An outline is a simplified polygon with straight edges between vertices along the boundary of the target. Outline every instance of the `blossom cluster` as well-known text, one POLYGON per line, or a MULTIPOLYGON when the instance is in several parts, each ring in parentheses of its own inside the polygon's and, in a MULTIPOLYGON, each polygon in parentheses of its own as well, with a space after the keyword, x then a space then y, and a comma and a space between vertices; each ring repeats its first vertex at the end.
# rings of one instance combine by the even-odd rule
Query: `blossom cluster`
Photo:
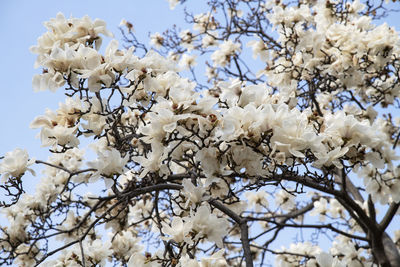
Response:
MULTIPOLYGON (((174 33, 180 43, 165 57, 162 50, 171 47, 171 36, 155 34, 150 37, 153 48, 140 57, 135 52, 136 47, 121 49, 117 40, 110 41, 104 53, 100 52, 103 36, 112 37, 104 21, 87 17, 66 19, 61 13, 44 24, 48 30, 30 50, 37 55, 36 65, 44 70, 33 78, 33 89, 54 91, 65 86, 67 99, 54 111, 48 109, 31 123, 31 128, 39 128, 42 145, 49 148, 51 155, 46 162, 30 159, 26 151, 19 149, 6 153, 0 162, 1 181, 14 201, 1 208, 9 222, 9 227, 1 227, 0 242, 3 263, 14 261, 24 265, 58 266, 105 265, 110 261, 126 266, 244 266, 252 266, 252 261, 263 261, 268 253, 276 254, 276 266, 375 266, 385 262, 377 251, 389 242, 392 249, 399 245, 386 234, 386 229, 398 211, 400 203, 400 169, 396 164, 400 158, 396 150, 400 127, 399 120, 389 115, 382 116, 376 104, 395 106, 399 96, 398 73, 399 35, 387 25, 375 26, 358 1, 341 6, 337 2, 307 1, 298 5, 285 5, 279 1, 258 2, 258 9, 249 8, 251 15, 246 16, 241 8, 259 1, 232 1, 225 12, 229 27, 219 22, 216 10, 225 4, 213 6, 210 12, 192 16, 193 29, 174 33), (269 247, 284 227, 326 229, 338 235, 327 253, 313 242, 297 242, 280 249, 269 247), (207 63, 208 90, 200 90, 200 81, 183 77, 179 71, 196 67, 196 52, 209 54, 212 64, 207 63), (241 38, 234 38, 237 30, 250 35, 250 20, 263 19, 277 31, 278 37, 257 35, 244 47, 241 38), (34 194, 24 193, 21 186, 24 173, 30 171, 34 162, 44 165, 42 176, 34 194), (242 68, 244 48, 251 47, 255 60, 259 57, 266 67, 253 76, 242 68), (47 259, 59 250, 49 249, 52 237, 64 245, 54 259, 47 259), (363 179, 362 191, 352 183, 356 174, 363 179), (377 221, 378 204, 385 207, 381 222, 377 221), (89 152, 81 147, 89 141, 89 152), (264 232, 255 234, 261 227, 264 232)), ((130 33, 133 25, 123 21, 130 33)), ((170 1, 171 9, 180 1, 170 1)))

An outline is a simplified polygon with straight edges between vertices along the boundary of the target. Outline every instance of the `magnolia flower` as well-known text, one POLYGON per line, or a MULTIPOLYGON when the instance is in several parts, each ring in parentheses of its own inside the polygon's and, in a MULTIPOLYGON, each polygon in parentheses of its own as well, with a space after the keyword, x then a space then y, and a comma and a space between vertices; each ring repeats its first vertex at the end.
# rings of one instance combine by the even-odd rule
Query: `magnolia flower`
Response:
MULTIPOLYGON (((193 89, 195 86, 195 84, 185 79, 181 79, 176 82, 169 90, 169 96, 172 102, 172 108, 176 113, 180 110, 185 110, 193 106, 196 101, 199 97, 199 93, 195 93, 193 89)), ((154 111, 164 111, 164 108, 160 106, 159 110, 157 105, 154 111)), ((185 118, 185 116, 180 115, 180 118, 185 118)), ((186 117, 188 116, 190 114, 187 114, 186 117)))
POLYGON ((136 202, 134 206, 129 206, 128 222, 136 224, 137 222, 150 215, 154 207, 152 201, 148 201, 148 197, 146 196, 142 196, 144 197, 137 202, 136 202))
POLYGON ((339 159, 339 158, 343 156, 348 152, 349 148, 347 147, 336 147, 336 148, 328 152, 328 153, 317 152, 316 151, 315 156, 319 159, 313 163, 313 166, 319 168, 323 166, 329 166, 333 165, 339 169, 343 168, 343 167, 339 159))
POLYGON ((120 50, 118 41, 114 40, 112 40, 107 47, 105 52, 104 59, 104 60, 109 66, 111 68, 117 72, 122 72, 126 73, 127 69, 131 69, 135 64, 138 60, 133 54, 135 48, 130 46, 129 50, 120 50))
POLYGON ((44 61, 43 63, 42 61, 42 65, 48 68, 54 69, 56 72, 67 73, 69 72, 71 68, 76 68, 75 60, 77 56, 75 55, 77 54, 74 48, 72 48, 67 44, 66 43, 64 47, 55 47, 44 61))
POLYGON ((88 80, 88 87, 91 92, 97 92, 104 87, 110 87, 113 82, 114 82, 116 74, 110 69, 108 64, 102 64, 91 70, 82 70, 82 74, 78 76, 81 78, 87 78, 88 80))
MULTIPOLYGON (((275 259, 276 265, 277 266, 287 267, 298 266, 297 264, 295 265, 293 264, 299 262, 304 259, 303 258, 302 256, 298 256, 299 254, 302 255, 308 255, 313 256, 321 253, 321 249, 317 246, 313 245, 309 242, 306 242, 302 243, 292 243, 289 248, 282 247, 281 250, 283 252, 290 252, 287 254, 283 254, 277 255, 275 259)), ((312 265, 312 261, 307 263, 311 264, 305 266, 314 266, 316 265, 312 265)))
POLYGON ((17 257, 15 261, 15 265, 16 264, 20 267, 25 267, 34 266, 36 261, 35 262, 35 257, 39 252, 38 248, 36 247, 31 248, 29 245, 23 244, 17 247, 15 251, 18 256, 17 257))
POLYGON ((223 255, 224 254, 224 250, 221 249, 213 254, 209 257, 204 257, 201 259, 201 263, 200 267, 227 267, 228 265, 223 255))
MULTIPOLYGON (((153 151, 150 152, 147 156, 148 157, 141 156, 133 157, 133 160, 140 165, 143 169, 140 175, 139 174, 139 178, 143 178, 144 177, 150 172, 154 172, 158 170, 161 170, 162 162, 165 158, 166 156, 164 152, 163 154, 163 149, 164 149, 161 145, 157 144, 153 144, 152 147, 153 151)), ((168 173, 165 173, 161 175, 165 175, 168 173)))
POLYGON ((389 188, 385 185, 383 181, 379 181, 378 179, 372 179, 368 177, 367 176, 364 180, 365 187, 366 191, 367 192, 371 195, 372 201, 375 203, 379 202, 383 205, 385 203, 387 203, 389 198, 390 194, 389 188))
POLYGON ((32 53, 38 54, 38 57, 35 63, 35 68, 41 65, 44 58, 52 52, 52 50, 58 47, 64 47, 65 44, 75 48, 80 44, 91 47, 95 47, 98 51, 102 42, 101 35, 112 37, 112 33, 106 29, 106 24, 104 21, 97 19, 93 21, 87 16, 80 18, 74 18, 66 19, 62 13, 58 13, 56 17, 44 23, 48 31, 40 37, 38 39, 38 45, 30 47, 32 53))
POLYGON ((179 37, 181 38, 180 42, 181 46, 187 49, 188 51, 189 52, 193 50, 195 48, 194 43, 194 41, 198 38, 189 30, 184 30, 179 33, 179 37))
POLYGON ((35 162, 35 159, 29 159, 29 156, 26 150, 24 150, 17 148, 12 151, 6 153, 4 157, 0 163, 0 172, 3 176, 0 182, 4 182, 11 177, 19 177, 23 175, 27 171, 28 171, 35 175, 35 172, 31 169, 27 167, 31 165, 35 162))
POLYGON ((172 10, 176 8, 174 7, 178 6, 176 5, 179 4, 179 0, 168 0, 170 9, 172 10))
MULTIPOLYGON (((88 166, 97 170, 93 176, 91 181, 96 181, 99 175, 104 175, 106 178, 111 177, 115 174, 120 174, 124 173, 125 167, 129 159, 129 154, 122 157, 119 151, 112 147, 101 151, 97 151, 98 157, 96 160, 87 163, 88 166)), ((111 181, 109 179, 105 179, 105 182, 108 189, 111 185, 111 181)))
POLYGON ((262 167, 263 156, 259 153, 257 153, 250 148, 245 146, 236 146, 232 148, 232 157, 231 157, 236 166, 235 170, 238 172, 241 172, 241 170, 245 171, 248 176, 252 176, 263 175, 265 172, 262 167))
POLYGON ((320 267, 345 267, 346 265, 336 257, 334 258, 332 255, 325 252, 319 253, 316 257, 317 262, 320 267))
POLYGON ((203 199, 205 197, 203 197, 207 189, 200 184, 196 186, 188 179, 184 179, 182 182, 183 187, 184 186, 182 191, 181 192, 184 196, 186 200, 185 208, 187 208, 189 204, 189 203, 196 204, 200 203, 203 199))
POLYGON ((269 53, 266 44, 260 39, 258 40, 253 40, 248 42, 246 46, 249 47, 251 47, 253 52, 253 59, 256 59, 259 55, 262 61, 266 61, 268 59, 268 55, 269 53))
POLYGON ((329 199, 329 203, 330 207, 329 208, 329 212, 333 218, 337 218, 340 217, 344 218, 345 214, 345 209, 339 202, 339 201, 334 198, 330 198, 332 199, 329 199))
POLYGON ((131 230, 125 230, 127 231, 122 231, 117 234, 118 235, 113 235, 110 233, 111 239, 112 237, 111 245, 114 255, 116 255, 127 262, 129 260, 129 256, 133 254, 133 253, 140 252, 143 248, 140 244, 140 238, 136 237, 136 234, 131 230))
POLYGON ((208 82, 217 77, 216 68, 210 67, 206 67, 206 72, 205 74, 208 80, 208 82))
POLYGON ((104 105, 105 101, 104 99, 100 100, 96 98, 91 101, 91 103, 90 112, 86 113, 82 116, 82 119, 86 120, 87 123, 82 122, 81 124, 84 129, 89 130, 88 136, 92 131, 92 134, 97 135, 97 136, 101 134, 103 130, 107 127, 107 122, 106 124, 107 117, 105 116, 100 115, 101 111, 105 109, 104 105))
POLYGON ((139 266, 144 267, 157 267, 160 265, 155 262, 150 260, 152 259, 151 256, 148 257, 144 255, 141 253, 135 252, 137 253, 132 254, 127 264, 128 267, 135 267, 139 266))
POLYGON ((58 72, 55 72, 52 70, 48 71, 43 74, 35 74, 32 80, 32 86, 35 91, 43 91, 47 89, 51 90, 50 91, 54 92, 65 84, 65 82, 64 78, 62 74, 58 72))
POLYGON ((109 242, 103 242, 99 239, 94 240, 86 242, 83 242, 83 247, 85 247, 85 258, 87 258, 87 262, 89 262, 89 260, 96 265, 103 266, 105 266, 106 262, 107 261, 109 256, 111 256, 112 252, 111 247, 111 243, 109 242))
POLYGON ((79 170, 83 163, 83 162, 85 151, 75 147, 70 149, 69 149, 64 153, 54 153, 49 159, 50 162, 55 165, 60 165, 66 168, 71 171, 75 171, 79 170))
MULTIPOLYGON (((348 266, 354 267, 363 266, 361 262, 369 263, 362 254, 365 250, 362 248, 356 248, 355 244, 347 237, 345 237, 340 235, 336 238, 337 240, 332 243, 332 247, 330 252, 334 255, 341 255, 345 256, 341 258, 341 262, 342 262, 348 266)), ((329 261, 329 258, 324 260, 329 261)))
POLYGON ((153 34, 150 37, 150 44, 154 46, 158 49, 160 49, 162 46, 164 42, 164 37, 160 34, 157 32, 153 34))
POLYGON ((278 150, 281 152, 285 152, 286 157, 293 156, 301 158, 306 157, 302 151, 309 149, 313 151, 321 151, 323 136, 318 136, 308 123, 308 120, 306 112, 301 112, 296 109, 289 110, 288 106, 285 104, 279 104, 274 112, 270 109, 267 115, 270 115, 266 119, 269 125, 273 130, 273 134, 271 141, 274 146, 274 150, 278 150))
POLYGON ((39 116, 34 119, 30 126, 32 128, 42 128, 39 135, 43 146, 66 145, 75 146, 79 144, 79 140, 75 135, 78 125, 76 125, 76 120, 77 122, 79 116, 78 113, 81 109, 81 105, 78 99, 73 100, 72 98, 68 98, 65 104, 60 103, 59 108, 56 113, 48 109, 46 110, 45 115, 39 116))
POLYGON ((134 29, 133 24, 126 20, 127 19, 122 19, 119 25, 119 26, 123 26, 127 27, 128 31, 130 32, 134 32, 134 29))
POLYGON ((245 193, 245 197, 247 198, 249 206, 250 205, 254 205, 256 213, 257 212, 261 212, 263 208, 268 208, 269 204, 267 199, 268 195, 264 190, 260 190, 256 192, 254 192, 250 191, 245 193))
POLYGON ((196 259, 192 259, 188 256, 190 255, 184 254, 179 260, 180 267, 202 267, 196 259))
POLYGON ((196 60, 196 56, 193 55, 183 54, 181 59, 179 63, 180 66, 185 69, 190 68, 196 65, 197 64, 196 60))
POLYGON ((164 233, 170 236, 168 239, 171 239, 178 243, 180 243, 187 239, 186 236, 188 235, 192 228, 192 226, 190 222, 185 222, 179 217, 174 217, 171 222, 171 226, 163 222, 162 225, 162 229, 164 233))
POLYGON ((214 173, 216 173, 220 172, 221 167, 219 161, 214 159, 216 159, 218 155, 218 151, 217 148, 211 147, 207 148, 203 148, 197 152, 195 157, 196 161, 200 163, 206 176, 208 177, 212 177, 214 173))
POLYGON ((60 146, 68 145, 72 147, 79 145, 79 139, 75 136, 76 130, 77 132, 78 125, 74 127, 67 127, 60 125, 56 125, 55 127, 49 128, 45 127, 41 129, 40 135, 41 141, 43 146, 49 146, 62 145, 60 146))
POLYGON ((206 28, 208 30, 214 30, 216 27, 217 26, 216 21, 213 17, 212 13, 208 12, 209 13, 204 13, 196 15, 195 14, 193 29, 198 31, 201 32, 205 32, 206 28))
POLYGON ((218 32, 208 32, 208 34, 203 37, 202 40, 202 47, 205 48, 212 46, 213 46, 217 45, 217 41, 216 38, 218 38, 218 32))
POLYGON ((292 210, 295 206, 295 196, 291 194, 285 190, 280 190, 279 192, 275 194, 275 200, 276 204, 282 208, 284 210, 288 211, 292 210))
MULTIPOLYGON (((1 228, 5 231, 0 234, 0 238, 8 237, 11 243, 16 246, 25 242, 29 238, 29 234, 26 230, 26 228, 32 220, 36 220, 36 216, 33 213, 33 208, 38 204, 38 198, 34 196, 26 194, 23 194, 19 200, 16 204, 8 207, 4 207, 0 210, 3 218, 7 218, 9 223, 9 227, 1 228)), ((7 246, 6 243, 1 243, 4 244, 7 246)))
POLYGON ((211 55, 211 59, 213 60, 214 64, 214 66, 220 66, 225 67, 228 63, 229 65, 232 56, 241 51, 239 43, 233 43, 232 40, 226 40, 221 44, 220 44, 217 50, 211 55))
POLYGON ((339 111, 333 115, 327 115, 326 118, 327 129, 325 131, 326 136, 331 136, 333 142, 338 145, 344 145, 348 147, 361 143, 361 144, 371 146, 375 138, 373 136, 373 131, 368 120, 359 121, 352 115, 346 115, 343 111, 339 111))
POLYGON ((319 216, 319 220, 323 222, 324 222, 326 218, 325 216, 328 210, 328 203, 326 199, 324 198, 320 198, 319 200, 314 202, 314 207, 312 211, 310 213, 311 216, 319 216))
POLYGON ((200 236, 205 236, 210 242, 215 242, 218 247, 223 247, 222 239, 228 234, 228 228, 229 224, 226 218, 219 218, 214 214, 213 214, 208 206, 200 206, 195 214, 192 213, 188 220, 192 225, 193 230, 200 236))

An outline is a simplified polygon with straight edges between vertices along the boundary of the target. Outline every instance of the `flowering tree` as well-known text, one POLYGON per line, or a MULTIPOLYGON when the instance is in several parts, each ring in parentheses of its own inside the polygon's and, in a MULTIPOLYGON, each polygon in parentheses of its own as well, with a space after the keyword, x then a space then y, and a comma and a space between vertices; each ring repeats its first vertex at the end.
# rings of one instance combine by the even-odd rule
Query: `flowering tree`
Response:
MULTIPOLYGON (((121 29, 126 49, 121 50, 117 41, 112 39, 103 53, 99 52, 103 36, 112 36, 103 21, 86 17, 66 19, 61 13, 44 24, 48 30, 30 50, 37 55, 36 65, 44 70, 33 78, 33 89, 54 91, 64 88, 66 99, 56 111, 48 110, 32 122, 31 128, 40 128, 41 143, 51 151, 47 161, 30 158, 27 151, 18 148, 3 155, 0 162, 2 198, 1 209, 10 222, 0 228, 0 265, 14 263, 23 266, 104 266, 110 261, 115 266, 247 266, 350 266, 400 266, 400 232, 398 228, 400 197, 400 170, 396 148, 400 134, 400 120, 392 115, 400 109, 400 45, 398 33, 386 24, 376 25, 376 19, 384 17, 389 11, 383 1, 309 1, 209 0, 207 12, 195 15, 186 10, 186 20, 194 28, 182 31, 175 27, 164 33, 151 35, 151 47, 138 41, 129 22, 124 21, 121 29), (44 167, 34 195, 25 193, 23 186, 28 172, 34 174, 38 165, 44 167), (83 150, 81 143, 90 143, 88 151, 83 150), (292 244, 283 241, 289 234, 292 244), (206 78, 201 76, 205 66, 206 78)), ((178 0, 170 0, 171 8, 178 4, 178 0)))

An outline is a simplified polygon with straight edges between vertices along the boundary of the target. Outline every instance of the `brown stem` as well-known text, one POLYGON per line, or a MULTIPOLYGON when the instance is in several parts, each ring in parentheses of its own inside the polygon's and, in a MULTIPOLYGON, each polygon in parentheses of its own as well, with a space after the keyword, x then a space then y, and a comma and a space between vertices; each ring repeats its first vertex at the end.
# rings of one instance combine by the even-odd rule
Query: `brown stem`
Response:
POLYGON ((208 201, 211 205, 218 209, 228 216, 238 224, 240 228, 241 232, 241 241, 243 248, 245 261, 246 263, 246 267, 253 267, 253 260, 250 248, 250 242, 248 236, 248 229, 247 220, 241 217, 233 211, 215 199, 212 199, 208 201))

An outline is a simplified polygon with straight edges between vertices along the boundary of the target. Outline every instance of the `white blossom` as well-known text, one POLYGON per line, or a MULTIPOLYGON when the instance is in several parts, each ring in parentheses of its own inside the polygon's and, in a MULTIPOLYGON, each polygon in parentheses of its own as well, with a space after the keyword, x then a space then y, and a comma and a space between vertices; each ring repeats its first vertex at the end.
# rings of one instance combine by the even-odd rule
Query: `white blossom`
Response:
POLYGON ((28 151, 17 148, 12 151, 7 152, 1 160, 0 165, 0 173, 2 176, 1 182, 6 182, 9 178, 13 177, 18 178, 23 175, 27 171, 28 171, 35 175, 35 172, 31 168, 27 168, 35 162, 35 159, 29 159, 28 151))
MULTIPOLYGON (((374 234, 374 224, 391 228, 400 211, 393 209, 400 201, 400 168, 398 164, 398 136, 400 121, 390 113, 400 97, 398 65, 400 41, 398 33, 386 24, 378 25, 373 19, 381 16, 384 6, 379 6, 371 14, 359 0, 348 2, 302 1, 297 6, 279 1, 234 1, 228 6, 218 0, 207 4, 211 7, 207 13, 193 14, 185 10, 186 18, 193 28, 150 34, 150 44, 155 50, 138 46, 125 49, 114 39, 103 49, 99 49, 104 36, 112 37, 104 21, 98 19, 65 17, 62 13, 44 24, 47 30, 30 50, 37 55, 35 65, 43 71, 33 77, 32 84, 35 91, 66 89, 67 98, 55 111, 48 109, 31 123, 31 128, 40 128, 41 144, 49 148, 51 155, 46 162, 30 159, 27 151, 17 148, 0 158, 1 187, 6 193, 6 199, 0 201, 1 211, 9 225, 0 227, 0 246, 7 263, 29 266, 39 263, 44 266, 68 266, 120 264, 131 267, 164 265, 181 267, 242 266, 249 260, 248 248, 255 265, 267 259, 269 253, 275 254, 275 265, 317 267, 374 266, 381 261, 374 234), (35 162, 44 166, 34 193, 26 193, 21 178, 35 162), (308 231, 301 231, 304 226, 335 237, 327 251, 307 240, 308 231), (290 227, 300 231, 303 242, 292 243, 277 249, 278 233, 290 227), (64 244, 60 252, 48 259, 53 239, 64 244), (196 72, 197 65, 205 65, 207 84, 196 72), (88 144, 93 151, 86 154, 82 146, 88 144), (100 179, 104 181, 104 187, 96 182, 100 179), (251 63, 251 53, 257 64, 251 63), (244 236, 248 226, 248 240, 244 236)), ((389 247, 399 246, 400 232, 396 231, 382 242, 387 256, 389 247)), ((132 24, 122 19, 121 24, 128 33, 125 45, 136 43, 132 24)), ((186 1, 168 0, 171 9, 186 1)))
POLYGON ((105 180, 107 187, 111 186, 110 181, 106 178, 111 178, 115 174, 120 174, 124 173, 125 167, 128 160, 128 156, 126 154, 123 158, 119 151, 114 148, 110 148, 102 151, 98 151, 98 158, 95 160, 87 163, 89 167, 96 169, 96 173, 93 176, 92 180, 96 180, 97 175, 105 175, 105 180))
POLYGON ((170 9, 172 10, 175 9, 176 5, 179 4, 179 0, 168 0, 170 9))
POLYGON ((192 214, 189 221, 192 225, 193 230, 198 233, 197 235, 206 237, 210 242, 215 242, 218 247, 223 247, 222 239, 226 236, 228 227, 228 221, 224 218, 218 218, 215 214, 211 213, 209 206, 200 206, 196 213, 192 214))
POLYGON ((285 190, 280 190, 279 192, 275 194, 275 200, 276 204, 282 208, 284 210, 288 211, 292 210, 295 206, 295 196, 291 194, 285 190))
POLYGON ((231 40, 227 40, 220 44, 217 50, 211 55, 211 59, 213 60, 214 64, 214 66, 221 66, 223 67, 229 64, 231 60, 231 58, 241 51, 240 45, 241 44, 235 43, 231 40))

